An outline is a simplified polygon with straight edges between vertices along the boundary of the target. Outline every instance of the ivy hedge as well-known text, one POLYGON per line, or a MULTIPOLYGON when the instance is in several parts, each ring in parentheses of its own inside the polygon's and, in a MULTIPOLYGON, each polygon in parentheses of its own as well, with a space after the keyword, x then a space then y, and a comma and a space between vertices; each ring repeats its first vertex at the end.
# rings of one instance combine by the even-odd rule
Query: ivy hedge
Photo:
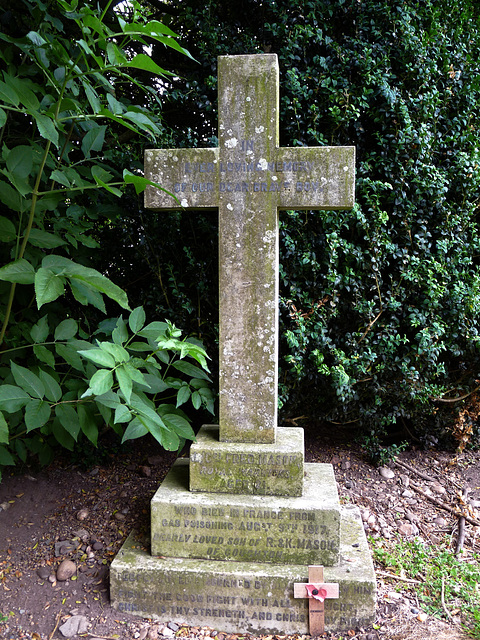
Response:
MULTIPOLYGON (((395 0, 284 0, 186 1, 162 14, 162 19, 177 32, 198 63, 183 58, 179 77, 166 81, 169 92, 161 114, 169 135, 166 146, 206 146, 216 143, 216 59, 218 55, 271 52, 279 55, 281 74, 281 145, 355 145, 357 150, 357 202, 353 210, 337 212, 289 212, 281 216, 281 401, 283 418, 308 414, 310 422, 324 421, 355 427, 377 460, 385 456, 388 435, 429 444, 456 444, 459 448, 478 442, 480 277, 478 216, 480 197, 479 63, 480 55, 479 7, 471 1, 395 0)), ((142 229, 135 212, 123 222, 124 248, 136 254, 135 266, 143 275, 135 287, 160 312, 172 310, 211 344, 215 341, 216 274, 216 225, 214 216, 142 213, 142 229)), ((132 282, 133 270, 127 268, 118 276, 132 282)))

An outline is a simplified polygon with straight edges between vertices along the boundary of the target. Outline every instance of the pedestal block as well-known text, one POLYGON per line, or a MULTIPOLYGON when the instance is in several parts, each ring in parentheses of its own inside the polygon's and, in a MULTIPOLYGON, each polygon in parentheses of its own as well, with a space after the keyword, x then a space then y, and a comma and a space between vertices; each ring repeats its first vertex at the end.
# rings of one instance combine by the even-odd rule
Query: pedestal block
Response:
POLYGON ((304 451, 303 428, 277 428, 275 444, 241 443, 219 442, 219 427, 214 425, 203 425, 197 436, 197 442, 192 445, 190 451, 190 491, 234 494, 284 496, 301 496, 303 491, 304 459, 304 451))
POLYGON ((231 561, 280 563, 305 565, 312 564, 334 565, 338 562, 340 538, 340 506, 332 466, 328 464, 305 464, 304 495, 299 497, 253 496, 201 493, 191 493, 188 488, 188 460, 180 459, 175 464, 153 498, 151 504, 151 555, 231 561))
MULTIPOLYGON (((235 633, 272 634, 308 634, 308 604, 306 598, 293 598, 293 583, 307 581, 308 569, 304 564, 278 564, 153 557, 148 553, 148 542, 132 533, 111 565, 110 576, 112 605, 119 610, 145 617, 214 628, 223 631, 235 633)), ((374 621, 376 586, 375 575, 359 512, 356 507, 346 506, 341 508, 341 543, 339 565, 324 568, 325 581, 339 584, 339 600, 325 600, 325 627, 328 632, 367 626, 374 621)))

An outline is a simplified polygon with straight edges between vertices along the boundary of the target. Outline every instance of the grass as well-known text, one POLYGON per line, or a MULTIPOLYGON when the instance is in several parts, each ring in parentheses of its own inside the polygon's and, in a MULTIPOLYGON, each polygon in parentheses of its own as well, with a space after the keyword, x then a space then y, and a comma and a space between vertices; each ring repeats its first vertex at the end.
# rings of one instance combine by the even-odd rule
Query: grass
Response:
MULTIPOLYGON (((430 615, 443 619, 460 616, 465 631, 476 638, 480 638, 480 555, 472 554, 457 559, 446 543, 434 547, 417 540, 410 542, 399 540, 393 542, 379 539, 371 541, 374 557, 386 570, 402 577, 420 581, 420 584, 408 584, 408 588, 415 591, 423 609, 430 615)), ((406 583, 401 583, 404 588, 406 583)))

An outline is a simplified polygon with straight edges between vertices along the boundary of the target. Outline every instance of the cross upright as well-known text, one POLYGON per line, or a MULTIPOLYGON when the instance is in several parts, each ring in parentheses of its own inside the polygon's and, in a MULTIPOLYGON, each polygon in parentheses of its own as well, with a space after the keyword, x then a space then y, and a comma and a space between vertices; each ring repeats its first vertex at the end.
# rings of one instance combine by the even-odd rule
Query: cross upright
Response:
POLYGON ((219 209, 219 349, 220 377, 219 440, 225 442, 274 443, 277 419, 278 302, 278 211, 292 209, 334 210, 352 208, 354 201, 355 163, 355 147, 279 147, 279 68, 276 54, 224 56, 218 57, 218 148, 166 149, 148 150, 145 155, 145 177, 160 184, 166 191, 148 186, 145 195, 145 207, 154 209, 219 209))

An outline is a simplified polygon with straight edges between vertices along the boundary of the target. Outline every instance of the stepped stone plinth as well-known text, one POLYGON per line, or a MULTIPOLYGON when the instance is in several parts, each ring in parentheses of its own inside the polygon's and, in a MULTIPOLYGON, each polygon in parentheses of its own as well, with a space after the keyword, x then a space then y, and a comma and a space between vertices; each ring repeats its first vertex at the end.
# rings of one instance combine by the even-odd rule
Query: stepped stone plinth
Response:
POLYGON ((288 209, 345 209, 354 206, 354 147, 286 148, 279 147, 279 73, 276 55, 220 56, 219 61, 219 144, 218 148, 153 150, 146 152, 145 176, 164 188, 147 187, 145 207, 155 209, 217 209, 219 214, 219 263, 220 299, 219 322, 220 404, 219 425, 203 426, 190 450, 190 459, 178 459, 151 501, 151 533, 146 539, 132 532, 110 568, 111 604, 120 610, 168 622, 210 626, 222 632, 264 634, 320 633, 366 626, 373 621, 375 609, 375 575, 359 512, 355 507, 340 505, 332 465, 304 463, 303 430, 277 427, 278 295, 278 211, 288 209), (311 576, 322 576, 313 584, 306 584, 311 576))

